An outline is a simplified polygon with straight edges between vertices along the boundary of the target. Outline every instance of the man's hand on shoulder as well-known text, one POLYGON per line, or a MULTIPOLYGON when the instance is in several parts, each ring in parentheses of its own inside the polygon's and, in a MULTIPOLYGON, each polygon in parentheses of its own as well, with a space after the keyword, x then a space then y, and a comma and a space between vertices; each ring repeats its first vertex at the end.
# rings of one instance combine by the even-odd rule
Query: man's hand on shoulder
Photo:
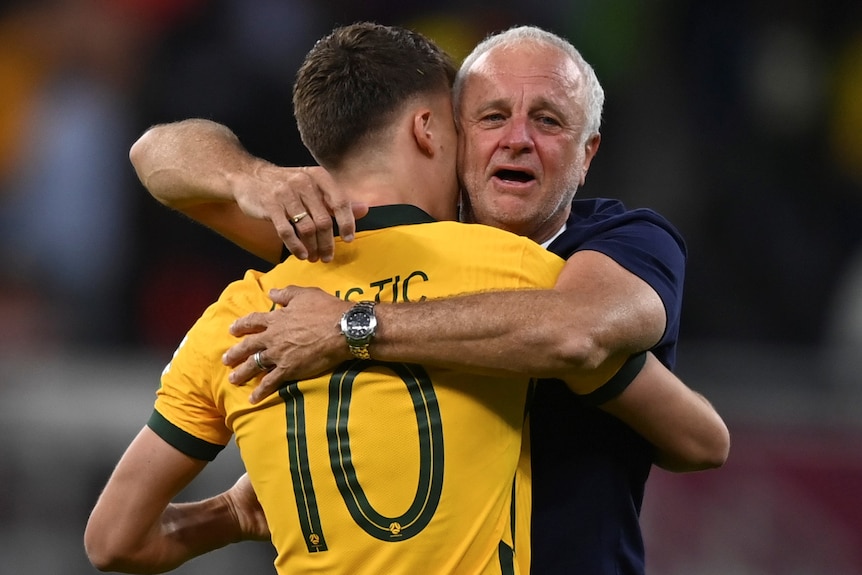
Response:
POLYGON ((344 193, 336 187, 330 175, 321 167, 281 167, 260 160, 250 174, 238 174, 232 185, 235 199, 242 212, 251 217, 271 221, 283 243, 295 257, 312 261, 331 261, 334 253, 333 227, 332 218, 336 221, 342 238, 351 242, 355 233, 355 219, 364 216, 368 210, 368 206, 361 204, 352 204, 344 193))

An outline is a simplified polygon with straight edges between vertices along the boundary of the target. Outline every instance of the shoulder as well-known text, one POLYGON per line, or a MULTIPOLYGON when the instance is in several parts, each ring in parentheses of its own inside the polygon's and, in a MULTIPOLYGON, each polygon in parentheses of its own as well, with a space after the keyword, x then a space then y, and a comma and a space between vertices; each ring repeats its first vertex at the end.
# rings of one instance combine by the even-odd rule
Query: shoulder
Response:
POLYGON ((662 228, 672 235, 681 238, 681 234, 670 221, 659 213, 649 208, 640 208, 630 209, 620 200, 604 198, 591 198, 593 199, 574 200, 572 204, 572 210, 567 224, 574 229, 587 229, 594 228, 601 229, 631 225, 651 225, 662 228))
POLYGON ((441 224, 450 224, 452 228, 442 228, 445 235, 450 238, 455 237, 448 229, 454 229, 459 230, 459 235, 456 241, 462 248, 469 246, 469 254, 482 254, 489 251, 505 250, 504 253, 519 257, 535 258, 541 260, 554 261, 558 260, 560 256, 552 251, 547 250, 538 243, 531 239, 511 232, 483 224, 473 223, 441 222, 441 224))
POLYGON ((467 281, 497 282, 489 285, 475 285, 470 289, 500 289, 506 287, 551 287, 565 263, 565 259, 547 250, 533 240, 502 230, 481 224, 449 222, 409 226, 417 233, 430 234, 419 237, 412 247, 411 258, 423 258, 426 270, 438 270, 468 285, 467 281))
POLYGON ((218 299, 206 308, 187 332, 179 349, 185 353, 197 356, 196 362, 208 362, 220 365, 221 353, 236 341, 229 333, 228 328, 235 320, 253 311, 268 311, 266 302, 272 303, 268 298, 259 281, 262 274, 250 269, 242 279, 232 282, 223 290, 218 299))
POLYGON ((468 247, 474 251, 475 242, 483 242, 490 245, 497 244, 503 246, 510 246, 540 252, 545 250, 535 242, 528 238, 488 225, 477 223, 467 223, 452 221, 442 221, 418 225, 404 226, 396 229, 405 233, 460 245, 463 248, 468 247), (468 241, 472 242, 469 244, 462 243, 468 241))
POLYGON ((576 251, 583 249, 596 249, 596 244, 636 244, 642 249, 655 248, 663 251, 678 252, 684 259, 687 251, 683 237, 672 223, 656 211, 646 208, 629 209, 620 200, 604 198, 592 198, 573 201, 571 213, 567 221, 567 227, 563 234, 551 244, 550 249, 563 257, 567 257, 576 251))

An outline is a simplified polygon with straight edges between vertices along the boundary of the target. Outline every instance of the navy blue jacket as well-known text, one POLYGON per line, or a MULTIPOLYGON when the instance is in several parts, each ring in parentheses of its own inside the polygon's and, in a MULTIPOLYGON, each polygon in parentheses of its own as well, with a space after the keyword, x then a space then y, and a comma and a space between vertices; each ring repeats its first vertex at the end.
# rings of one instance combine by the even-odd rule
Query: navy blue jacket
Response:
MULTIPOLYGON (((543 380, 536 387, 530 414, 533 487, 532 547, 532 574, 644 575, 644 549, 639 520, 645 485, 653 459, 653 447, 625 424, 597 409, 582 405, 563 383, 557 380, 543 380)), ((655 212, 645 209, 627 210, 620 201, 607 199, 575 200, 565 231, 549 245, 549 250, 566 259, 580 249, 602 252, 652 286, 664 302, 667 315, 667 329, 661 340, 651 351, 669 368, 674 366, 679 329, 686 250, 681 236, 669 222, 655 212)))

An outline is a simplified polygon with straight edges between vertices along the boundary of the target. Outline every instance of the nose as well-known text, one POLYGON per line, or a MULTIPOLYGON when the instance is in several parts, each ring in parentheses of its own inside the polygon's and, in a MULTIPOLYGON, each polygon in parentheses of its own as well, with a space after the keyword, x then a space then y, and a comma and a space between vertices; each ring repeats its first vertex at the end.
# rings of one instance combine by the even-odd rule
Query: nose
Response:
POLYGON ((507 123, 505 131, 501 140, 501 146, 515 153, 532 150, 533 146, 533 140, 527 118, 512 116, 507 123))

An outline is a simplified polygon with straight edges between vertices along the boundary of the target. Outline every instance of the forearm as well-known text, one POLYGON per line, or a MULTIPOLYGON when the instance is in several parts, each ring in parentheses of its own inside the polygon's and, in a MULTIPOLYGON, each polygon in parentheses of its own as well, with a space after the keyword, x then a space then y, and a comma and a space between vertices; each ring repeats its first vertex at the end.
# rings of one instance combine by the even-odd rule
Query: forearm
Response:
POLYGON ((606 255, 585 250, 570 257, 554 289, 486 293, 414 304, 379 305, 380 328, 372 352, 382 359, 424 363, 494 373, 500 370, 582 382, 585 391, 612 376, 608 362, 620 361, 629 355, 648 349, 658 342, 665 329, 665 310, 661 299, 647 283, 622 268, 606 255))
POLYGON ((200 502, 176 505, 170 502, 205 468, 207 462, 189 457, 166 443, 148 427, 144 427, 128 448, 112 474, 91 513, 84 533, 84 544, 88 558, 99 570, 132 573, 160 573, 171 569, 200 554, 238 540, 243 532, 229 491, 200 502))
MULTIPOLYGON (((263 175, 280 169, 264 160, 250 155, 243 147, 235 135, 226 127, 211 121, 193 119, 152 127, 135 142, 130 151, 130 158, 140 180, 151 195, 159 202, 210 228, 244 249, 267 261, 274 263, 280 260, 283 247, 276 225, 265 219, 266 208, 260 206, 258 197, 268 184, 263 175)), ((294 251, 302 248, 282 214, 279 224, 285 231, 285 240, 294 251)))
POLYGON ((140 180, 155 199, 176 210, 183 211, 194 205, 217 202, 233 202, 234 198, 230 183, 233 176, 243 172, 253 172, 255 164, 265 162, 250 155, 243 147, 236 136, 225 126, 208 120, 191 119, 152 127, 135 142, 130 151, 130 159, 140 180))
POLYGON ((594 334, 583 330, 578 321, 580 311, 572 308, 569 295, 555 290, 530 290, 486 293, 409 304, 379 305, 377 311, 379 326, 372 348, 372 355, 380 360, 419 363, 454 368, 480 373, 519 373, 539 377, 569 377, 594 370, 607 356, 594 353, 594 334))
POLYGON ((656 449, 655 464, 669 471, 682 472, 703 470, 721 466, 727 458, 730 446, 730 436, 724 421, 710 403, 700 394, 689 388, 680 380, 662 366, 654 356, 648 354, 647 361, 642 371, 620 395, 602 405, 602 409, 626 423, 653 445, 656 449))
POLYGON ((730 442, 729 429, 706 398, 691 390, 690 417, 682 425, 688 424, 689 437, 679 437, 670 433, 658 434, 654 440, 657 446, 654 462, 659 468, 678 473, 700 471, 722 467, 729 456, 730 442))
POLYGON ((238 522, 226 499, 225 494, 197 502, 190 503, 170 504, 155 523, 148 527, 144 525, 141 517, 126 516, 141 527, 141 533, 134 534, 134 528, 125 529, 114 520, 105 523, 101 533, 89 527, 86 540, 88 555, 94 566, 103 571, 112 571, 126 573, 162 573, 171 570, 200 555, 238 541, 243 538, 238 522))

